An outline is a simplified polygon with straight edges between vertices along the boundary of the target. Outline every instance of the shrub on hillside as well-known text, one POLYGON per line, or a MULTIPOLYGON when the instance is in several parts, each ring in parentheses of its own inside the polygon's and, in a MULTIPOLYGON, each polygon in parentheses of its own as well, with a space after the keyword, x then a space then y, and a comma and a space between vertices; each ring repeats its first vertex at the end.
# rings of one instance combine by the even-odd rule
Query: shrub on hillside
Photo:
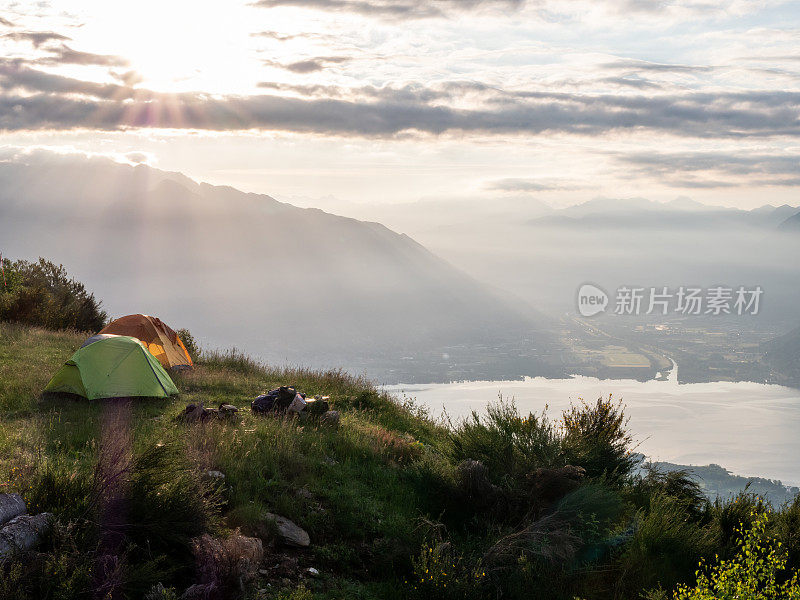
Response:
POLYGON ((176 332, 190 356, 193 362, 197 362, 200 353, 200 349, 194 337, 188 329, 182 328, 176 332))
POLYGON ((643 473, 634 478, 627 492, 628 497, 639 508, 647 508, 648 504, 653 497, 659 495, 668 496, 683 504, 690 519, 701 524, 705 523, 710 519, 711 509, 711 503, 703 492, 697 479, 687 470, 680 470, 665 472, 660 471, 651 464, 646 464, 643 473))
POLYGON ((175 573, 179 576, 185 575, 192 562, 192 539, 206 532, 216 530, 221 500, 218 491, 193 468, 178 447, 167 445, 156 445, 146 449, 134 458, 128 490, 128 516, 130 523, 126 530, 128 541, 152 557, 163 556, 169 567, 164 575, 175 573))
POLYGON ((502 481, 515 488, 537 468, 555 468, 571 465, 582 467, 589 478, 602 478, 616 485, 630 475, 638 459, 632 451, 633 440, 626 428, 627 421, 621 404, 612 402, 611 397, 598 399, 596 403, 573 406, 563 412, 561 427, 557 427, 545 414, 521 416, 512 402, 500 401, 487 407, 487 415, 482 417, 475 413, 452 430, 451 437, 453 458, 459 461, 470 459, 479 461, 487 467, 491 478, 496 482, 502 481))
POLYGON ((573 406, 563 413, 563 434, 562 447, 568 463, 578 465, 585 469, 589 477, 604 477, 608 480, 619 483, 631 473, 637 462, 637 458, 633 453, 633 439, 626 429, 627 422, 622 404, 613 402, 611 396, 607 398, 599 398, 594 404, 584 403, 578 406, 573 406))
POLYGON ((617 586, 623 597, 634 597, 640 590, 660 585, 671 588, 690 579, 699 560, 712 553, 716 539, 710 527, 699 525, 692 517, 691 508, 683 499, 655 492, 646 509, 640 510, 636 516, 631 539, 619 559, 620 571, 617 586))
POLYGON ((45 460, 27 476, 28 485, 21 488, 30 512, 46 511, 54 513, 56 520, 53 538, 46 543, 46 562, 20 563, 6 571, 7 577, 15 577, 24 582, 19 595, 4 595, 3 571, 0 567, 0 598, 88 598, 92 589, 101 597, 100 591, 122 590, 132 598, 140 598, 158 582, 185 586, 190 582, 194 571, 193 540, 205 533, 218 531, 221 500, 220 491, 189 463, 180 447, 171 444, 148 446, 133 456, 112 464, 112 468, 106 472, 98 466, 94 472, 78 469, 71 460, 45 460), (90 567, 93 576, 86 578, 84 571, 90 567), (51 596, 42 590, 54 590, 51 596))
POLYGON ((784 506, 776 515, 771 532, 783 542, 788 554, 787 556, 788 560, 787 567, 796 570, 800 567, 800 494, 789 504, 784 506))
POLYGON ((0 600, 29 600, 91 598, 93 558, 91 554, 85 552, 84 537, 72 523, 65 525, 57 521, 47 538, 46 545, 47 552, 20 553, 7 560, 0 562, 0 600))
POLYGON ((453 458, 458 461, 477 460, 487 467, 490 479, 497 483, 504 482, 511 485, 536 468, 557 466, 560 460, 560 441, 554 427, 545 415, 538 416, 531 413, 524 417, 519 414, 513 402, 505 402, 501 399, 498 403, 488 405, 486 418, 474 413, 455 429, 451 435, 453 458))
POLYGON ((729 558, 738 550, 739 534, 741 529, 749 529, 756 516, 771 508, 768 502, 754 494, 744 491, 733 497, 726 499, 717 499, 714 505, 714 521, 720 541, 720 555, 724 558, 729 558))
POLYGON ((88 292, 83 284, 70 277, 64 267, 41 258, 38 262, 2 260, 3 275, 0 280, 0 320, 10 321, 57 330, 70 329, 95 332, 104 326, 107 316, 101 309, 101 302, 95 299, 94 295, 88 292))
POLYGON ((764 513, 751 515, 752 525, 749 529, 739 528, 737 532, 739 536, 738 551, 732 559, 722 561, 707 570, 702 563, 694 586, 680 586, 674 596, 675 600, 705 600, 715 598, 728 598, 740 600, 800 600, 800 573, 791 574, 786 572, 787 558, 781 543, 768 535, 767 531, 771 516, 769 512, 764 513))

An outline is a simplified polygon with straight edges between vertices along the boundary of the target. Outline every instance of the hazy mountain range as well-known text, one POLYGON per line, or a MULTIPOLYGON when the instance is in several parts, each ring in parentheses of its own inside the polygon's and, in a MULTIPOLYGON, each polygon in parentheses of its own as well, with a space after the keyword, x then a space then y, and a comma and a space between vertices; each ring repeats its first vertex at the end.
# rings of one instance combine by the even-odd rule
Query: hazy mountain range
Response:
POLYGON ((528 223, 533 226, 548 224, 567 226, 576 225, 611 228, 623 227, 685 229, 701 229, 713 226, 762 228, 771 229, 782 226, 800 211, 797 207, 786 205, 776 207, 767 205, 751 210, 710 206, 684 199, 661 203, 639 198, 629 199, 615 199, 599 198, 554 212, 532 220, 528 223))
POLYGON ((476 279, 512 292, 549 314, 575 313, 576 290, 585 282, 593 282, 611 293, 620 286, 666 287, 695 286, 761 286, 764 291, 761 314, 747 326, 776 328, 800 325, 800 266, 794 258, 800 251, 800 236, 791 223, 800 223, 799 207, 767 205, 751 210, 705 205, 687 198, 658 202, 639 197, 596 198, 561 209, 547 206, 534 193, 526 196, 499 196, 497 203, 446 200, 383 206, 350 205, 346 215, 378 220, 394 230, 409 234, 432 251, 464 269, 476 279))
MULTIPOLYGON (((11 258, 46 257, 62 263, 101 298, 112 315, 141 312, 159 315, 175 327, 189 327, 208 347, 237 347, 272 362, 320 366, 342 366, 390 382, 553 375, 575 372, 568 350, 572 344, 559 316, 576 314, 575 297, 579 285, 591 281, 613 294, 617 286, 762 286, 764 293, 759 315, 735 324, 738 329, 767 332, 786 331, 800 324, 800 266, 794 258, 800 250, 797 207, 768 205, 749 211, 703 205, 684 198, 663 204, 640 198, 598 198, 559 210, 532 198, 500 198, 497 203, 437 201, 355 208, 349 218, 280 202, 269 196, 195 182, 182 174, 114 162, 107 158, 65 155, 39 150, 11 156, 0 162, 0 252, 11 258)), ((717 318, 700 315, 684 326, 713 324, 717 318)), ((598 316, 597 324, 626 317, 598 316)))
POLYGON ((790 216, 783 220, 779 226, 779 229, 783 231, 795 233, 800 233, 800 211, 790 216))
POLYGON ((268 196, 244 193, 233 188, 199 184, 184 176, 140 165, 135 167, 97 158, 90 159, 39 152, 0 163, 0 251, 8 258, 46 257, 62 263, 94 292, 112 315, 141 312, 159 315, 175 327, 187 327, 209 346, 241 348, 269 360, 310 365, 367 367, 371 360, 397 361, 406 356, 462 344, 500 344, 542 328, 542 318, 519 302, 514 303, 445 262, 406 235, 398 234, 377 223, 365 222, 281 203, 268 196))

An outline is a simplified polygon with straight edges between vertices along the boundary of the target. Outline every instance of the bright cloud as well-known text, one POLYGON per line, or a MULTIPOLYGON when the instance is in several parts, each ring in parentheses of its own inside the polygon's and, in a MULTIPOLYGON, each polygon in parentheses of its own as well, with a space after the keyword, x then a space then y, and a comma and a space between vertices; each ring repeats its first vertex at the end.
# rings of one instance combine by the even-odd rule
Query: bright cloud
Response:
POLYGON ((798 184, 800 118, 800 1, 729 0, 713 3, 690 0, 374 0, 264 0, 226 4, 224 11, 208 3, 144 1, 125 7, 105 2, 18 4, 0 16, 0 142, 54 144, 107 153, 191 172, 195 177, 236 184, 257 191, 309 196, 332 193, 354 201, 395 202, 440 194, 491 197, 520 192, 560 204, 635 186, 637 194, 665 198, 677 191, 708 201, 747 204, 755 189, 769 188, 778 202, 798 184), (290 179, 280 174, 296 172, 299 156, 313 157, 313 166, 303 165, 304 177, 290 179), (218 136, 225 136, 225 153, 214 149, 218 136), (335 167, 347 156, 348 169, 335 167), (365 174, 377 179, 367 186, 365 174))

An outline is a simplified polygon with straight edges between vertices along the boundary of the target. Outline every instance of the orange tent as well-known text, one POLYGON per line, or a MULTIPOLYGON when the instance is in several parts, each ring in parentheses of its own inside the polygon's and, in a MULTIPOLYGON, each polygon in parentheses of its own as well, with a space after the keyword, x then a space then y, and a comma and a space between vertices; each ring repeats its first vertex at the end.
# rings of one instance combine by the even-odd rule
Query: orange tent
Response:
POLYGON ((118 318, 110 323, 98 333, 101 334, 113 334, 138 338, 143 344, 159 361, 166 368, 191 368, 193 364, 188 352, 176 332, 156 317, 140 314, 134 314, 118 318))

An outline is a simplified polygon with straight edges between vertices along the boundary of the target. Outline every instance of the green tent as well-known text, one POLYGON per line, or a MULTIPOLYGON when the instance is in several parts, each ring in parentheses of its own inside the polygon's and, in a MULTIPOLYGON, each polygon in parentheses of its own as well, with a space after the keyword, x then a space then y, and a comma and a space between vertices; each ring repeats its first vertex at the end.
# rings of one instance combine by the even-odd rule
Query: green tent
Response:
POLYGON ((178 393, 178 389, 158 361, 136 338, 125 336, 112 336, 95 342, 81 348, 64 364, 47 385, 45 392, 62 392, 76 394, 90 399, 128 397, 166 397, 178 393))

